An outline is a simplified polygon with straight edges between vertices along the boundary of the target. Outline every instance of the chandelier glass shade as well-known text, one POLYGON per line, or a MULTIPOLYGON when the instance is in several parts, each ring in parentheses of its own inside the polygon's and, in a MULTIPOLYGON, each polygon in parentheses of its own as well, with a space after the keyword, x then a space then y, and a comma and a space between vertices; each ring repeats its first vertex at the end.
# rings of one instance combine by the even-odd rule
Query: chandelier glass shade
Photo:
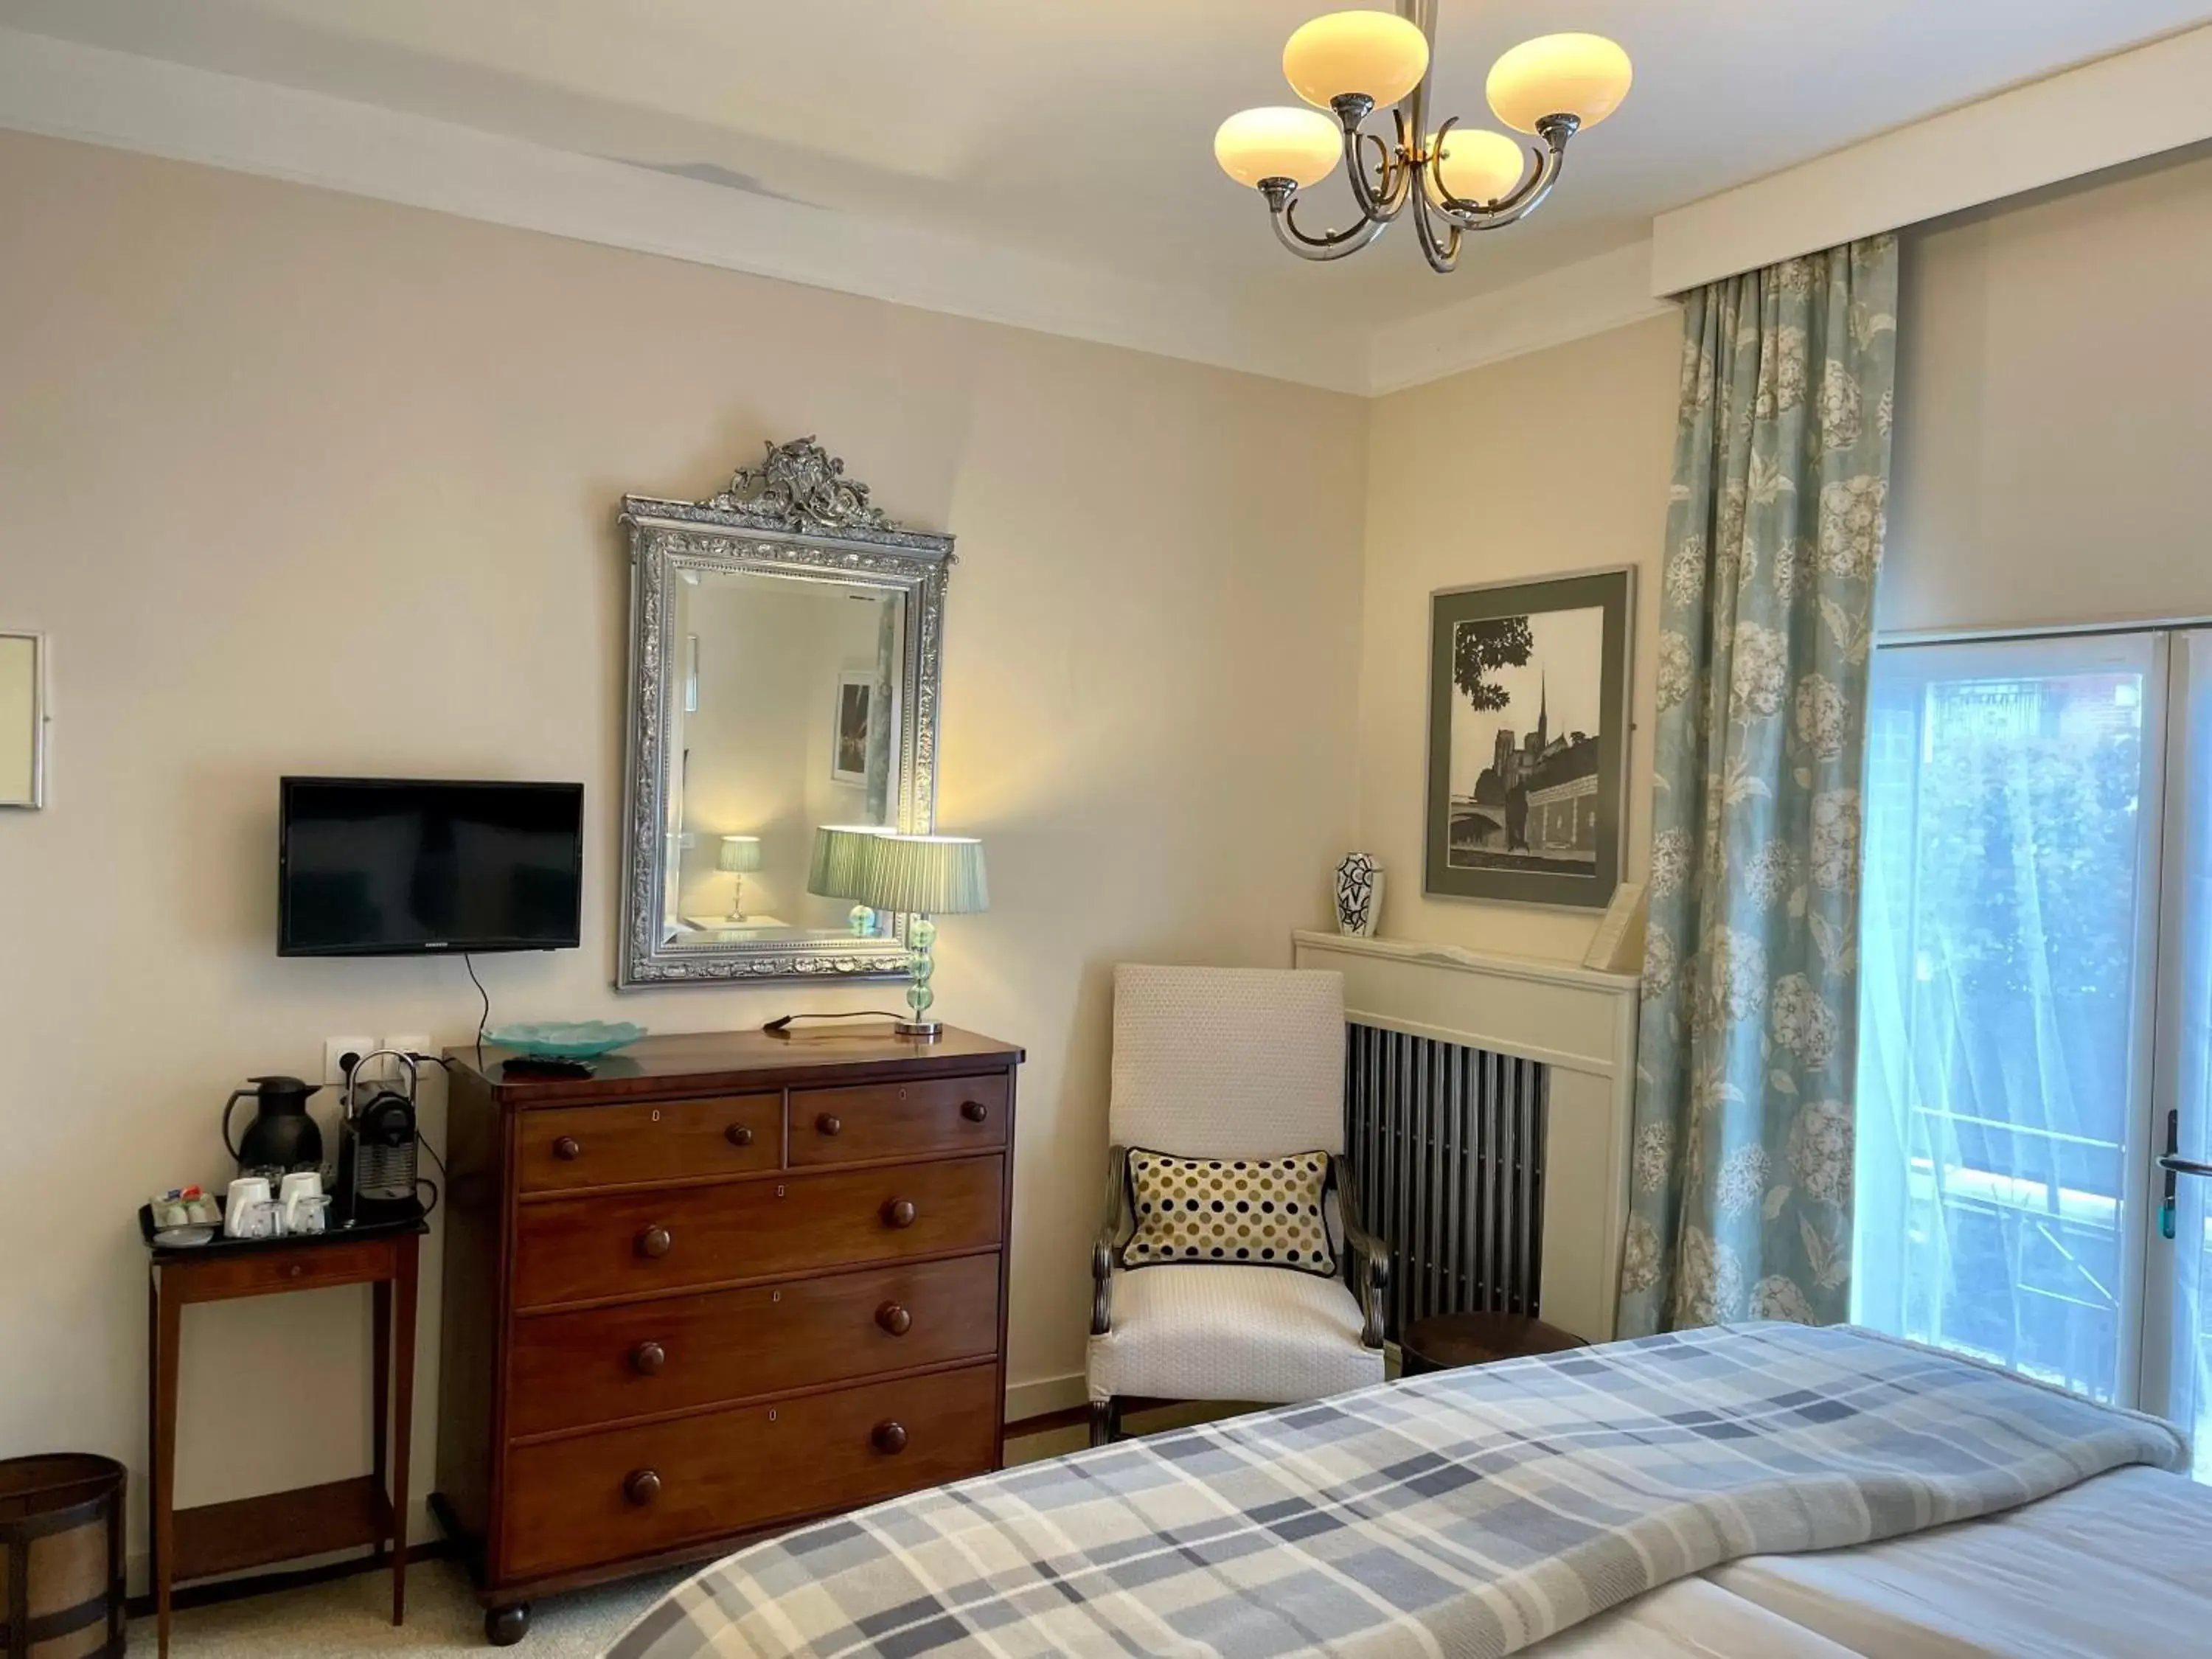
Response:
POLYGON ((1216 159, 1231 178, 1263 195, 1279 240, 1302 258, 1332 261, 1363 249, 1409 208, 1429 264, 1440 272, 1455 268, 1465 234, 1517 222, 1543 202, 1557 182, 1569 140, 1619 109, 1633 75, 1627 54, 1609 39, 1586 33, 1559 33, 1528 40, 1504 53, 1492 67, 1485 88, 1492 112, 1502 125, 1541 141, 1528 148, 1495 130, 1458 130, 1456 116, 1430 130, 1427 105, 1437 0, 1398 0, 1398 11, 1350 10, 1318 16, 1293 33, 1284 52, 1284 70, 1292 89, 1313 108, 1282 106, 1246 110, 1224 122, 1215 136, 1216 159), (1308 232, 1297 220, 1299 192, 1328 178, 1343 161, 1358 217, 1347 228, 1308 232), (1369 118, 1384 106, 1391 106, 1392 137, 1365 131, 1369 118))

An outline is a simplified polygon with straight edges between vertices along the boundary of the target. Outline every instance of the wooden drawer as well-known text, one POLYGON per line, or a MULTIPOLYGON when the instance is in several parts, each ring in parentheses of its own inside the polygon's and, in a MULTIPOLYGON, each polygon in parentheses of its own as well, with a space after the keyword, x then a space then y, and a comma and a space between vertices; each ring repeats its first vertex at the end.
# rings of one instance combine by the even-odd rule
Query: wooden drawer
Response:
POLYGON ((782 1401, 512 1448, 508 1454, 501 1578, 591 1565, 751 1529, 771 1522, 872 1502, 893 1494, 983 1472, 994 1466, 1000 1406, 997 1367, 992 1363, 933 1376, 875 1383, 782 1401))
POLYGON ((512 1349, 507 1432, 523 1436, 865 1378, 889 1371, 994 1354, 997 1344, 1000 1258, 995 1255, 872 1269, 787 1283, 539 1316, 518 1322, 512 1349))
POLYGON ((794 1167, 906 1158, 1000 1148, 1006 1145, 1007 1081, 1003 1073, 964 1078, 793 1091, 791 1097, 790 1158, 794 1167))
POLYGON ((392 1277, 398 1270, 398 1238, 388 1237, 376 1240, 320 1243, 309 1250, 279 1249, 191 1259, 162 1267, 165 1284, 174 1274, 192 1301, 210 1301, 260 1295, 275 1291, 304 1290, 366 1283, 392 1277))
POLYGON ((775 1170, 782 1163, 781 1093, 769 1092, 716 1098, 617 1106, 568 1108, 522 1113, 519 1127, 520 1189, 525 1192, 557 1191, 775 1170))
POLYGON ((1004 1159, 994 1156, 903 1167, 816 1173, 705 1187, 561 1199, 519 1206, 514 1269, 515 1305, 525 1309, 991 1247, 1000 1242, 1004 1159))

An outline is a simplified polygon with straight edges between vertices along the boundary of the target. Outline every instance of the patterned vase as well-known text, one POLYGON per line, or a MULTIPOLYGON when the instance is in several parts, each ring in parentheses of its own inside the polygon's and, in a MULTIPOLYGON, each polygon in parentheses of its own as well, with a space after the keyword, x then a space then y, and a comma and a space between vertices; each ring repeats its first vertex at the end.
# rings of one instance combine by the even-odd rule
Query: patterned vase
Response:
POLYGON ((1334 878, 1334 905, 1340 933, 1357 937, 1372 937, 1378 926, 1385 875, 1378 860, 1361 852, 1348 854, 1336 868, 1334 878))

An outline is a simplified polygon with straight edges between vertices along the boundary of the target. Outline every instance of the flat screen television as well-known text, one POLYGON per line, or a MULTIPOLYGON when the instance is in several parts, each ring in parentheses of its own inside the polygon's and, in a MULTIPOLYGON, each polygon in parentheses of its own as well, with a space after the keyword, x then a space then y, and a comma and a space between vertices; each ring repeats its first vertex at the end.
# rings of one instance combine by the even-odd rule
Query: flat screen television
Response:
POLYGON ((488 952, 576 948, 580 939, 582 785, 574 783, 490 782, 286 776, 281 784, 279 955, 303 956, 488 952))

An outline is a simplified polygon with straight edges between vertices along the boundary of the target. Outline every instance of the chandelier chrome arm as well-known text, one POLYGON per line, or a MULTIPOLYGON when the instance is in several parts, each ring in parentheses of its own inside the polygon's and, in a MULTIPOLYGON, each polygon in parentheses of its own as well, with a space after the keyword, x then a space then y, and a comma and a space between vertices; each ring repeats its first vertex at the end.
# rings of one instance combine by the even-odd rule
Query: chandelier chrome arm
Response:
POLYGON ((1346 230, 1328 230, 1316 237, 1299 229, 1295 220, 1297 186, 1288 179, 1264 179, 1259 188, 1267 201, 1277 239, 1297 257, 1312 261, 1328 261, 1346 257, 1367 246, 1389 226, 1390 219, 1364 216, 1346 230))
POLYGON ((1415 210, 1414 219, 1418 238, 1423 254, 1431 269, 1440 274, 1448 274, 1456 267, 1464 228, 1450 216, 1432 210, 1432 204, 1425 199, 1415 210), (1447 234, 1439 238, 1438 220, 1442 219, 1447 234))
POLYGON ((1553 189, 1563 169, 1565 146, 1580 125, 1571 115, 1548 118, 1538 126, 1545 148, 1528 147, 1534 167, 1517 187, 1508 195, 1487 204, 1459 198, 1444 188, 1436 159, 1458 117, 1450 118, 1438 132, 1434 152, 1425 163, 1433 188, 1429 197, 1439 213, 1457 228, 1477 231, 1500 228, 1517 222, 1540 207, 1553 189))
POLYGON ((1362 218, 1389 223, 1403 210, 1421 167, 1413 159, 1405 110, 1394 107, 1395 146, 1376 135, 1364 131, 1364 123, 1373 108, 1373 100, 1361 95, 1348 95, 1334 100, 1333 107, 1344 131, 1344 153, 1348 180, 1362 218), (1374 145, 1374 180, 1370 183, 1364 160, 1365 145, 1374 145))

